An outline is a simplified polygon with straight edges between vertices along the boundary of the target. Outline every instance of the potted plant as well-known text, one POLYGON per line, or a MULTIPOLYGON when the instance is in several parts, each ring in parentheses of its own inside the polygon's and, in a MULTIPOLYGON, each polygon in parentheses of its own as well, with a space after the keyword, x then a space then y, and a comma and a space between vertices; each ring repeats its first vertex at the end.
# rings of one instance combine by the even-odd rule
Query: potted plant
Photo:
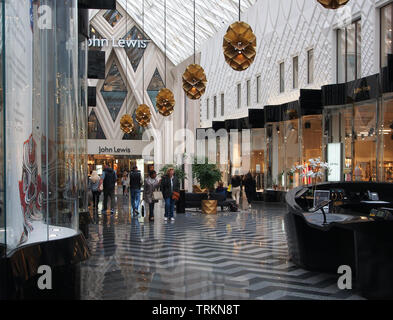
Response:
POLYGON ((198 181, 202 189, 208 189, 209 200, 202 200, 202 209, 203 213, 208 214, 217 214, 217 200, 210 200, 210 192, 214 190, 214 187, 217 182, 221 181, 221 173, 219 169, 216 164, 209 164, 207 157, 203 163, 199 163, 196 158, 192 168, 193 174, 193 178, 198 181))

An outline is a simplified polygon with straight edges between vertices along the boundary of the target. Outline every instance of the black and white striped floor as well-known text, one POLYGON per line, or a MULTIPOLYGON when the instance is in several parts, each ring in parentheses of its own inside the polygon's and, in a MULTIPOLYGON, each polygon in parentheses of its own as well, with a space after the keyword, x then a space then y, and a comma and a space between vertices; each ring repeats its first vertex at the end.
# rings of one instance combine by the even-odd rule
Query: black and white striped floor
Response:
POLYGON ((257 204, 250 210, 244 210, 238 213, 221 212, 216 216, 206 216, 196 211, 176 216, 176 221, 164 223, 163 218, 163 210, 157 206, 156 219, 154 223, 131 217, 128 199, 119 195, 116 214, 112 215, 96 215, 95 222, 90 227, 90 236, 88 240, 92 254, 91 258, 82 265, 82 299, 182 299, 200 300, 207 299, 268 299, 361 299, 355 292, 339 290, 337 286, 338 275, 324 274, 306 271, 297 267, 289 261, 284 219, 286 208, 279 204, 257 204))

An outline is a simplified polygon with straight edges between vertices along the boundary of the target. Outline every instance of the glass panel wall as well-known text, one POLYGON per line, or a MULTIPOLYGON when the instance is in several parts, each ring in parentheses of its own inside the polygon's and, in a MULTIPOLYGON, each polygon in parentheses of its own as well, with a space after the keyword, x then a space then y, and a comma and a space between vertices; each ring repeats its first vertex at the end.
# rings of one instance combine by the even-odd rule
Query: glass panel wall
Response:
POLYGON ((257 191, 263 191, 265 188, 265 184, 264 179, 265 181, 266 166, 265 157, 266 153, 265 134, 265 128, 260 128, 258 129, 251 129, 251 162, 250 171, 255 178, 257 187, 257 191))
MULTIPOLYGON (((82 171, 78 170, 84 159, 79 159, 84 147, 77 142, 83 130, 82 122, 86 123, 86 119, 81 112, 86 109, 87 102, 82 102, 81 93, 82 84, 78 84, 78 52, 77 1, 37 1, 21 0, 5 2, 5 24, 6 28, 5 59, 6 88, 5 99, 7 104, 5 115, 5 144, 13 147, 6 151, 6 187, 8 195, 6 205, 7 251, 10 253, 19 246, 43 241, 54 240, 75 235, 78 228, 78 178, 82 180, 82 171), (42 16, 39 12, 44 12, 47 16, 39 21, 42 16), (45 10, 41 10, 40 6, 46 6, 45 10)), ((84 89, 84 101, 87 95, 84 89)))
POLYGON ((380 139, 380 146, 381 154, 380 158, 381 174, 380 172, 381 181, 386 182, 393 183, 393 94, 388 94, 390 95, 385 95, 382 99, 380 129, 379 135, 380 139))
POLYGON ((389 64, 387 60, 388 54, 393 54, 393 47, 392 43, 393 39, 393 3, 381 8, 380 18, 381 16, 381 35, 380 39, 381 43, 381 57, 380 59, 381 63, 381 67, 385 67, 389 64))
POLYGON ((286 183, 284 187, 287 189, 291 189, 295 187, 299 186, 299 179, 298 175, 290 173, 292 167, 300 164, 300 156, 299 152, 300 150, 299 119, 292 119, 294 120, 289 120, 284 123, 285 136, 284 140, 285 146, 285 165, 286 183))
POLYGON ((377 124, 377 104, 376 101, 362 104, 355 104, 354 109, 354 177, 356 181, 377 181, 377 130, 376 132, 377 124))
POLYGON ((4 67, 3 63, 4 59, 4 53, 5 49, 3 41, 3 36, 4 14, 4 1, 1 1, 0 4, 0 259, 4 256, 5 252, 6 239, 5 232, 6 219, 5 214, 5 192, 4 185, 5 177, 4 146, 4 137, 5 139, 4 130, 4 71, 4 67))

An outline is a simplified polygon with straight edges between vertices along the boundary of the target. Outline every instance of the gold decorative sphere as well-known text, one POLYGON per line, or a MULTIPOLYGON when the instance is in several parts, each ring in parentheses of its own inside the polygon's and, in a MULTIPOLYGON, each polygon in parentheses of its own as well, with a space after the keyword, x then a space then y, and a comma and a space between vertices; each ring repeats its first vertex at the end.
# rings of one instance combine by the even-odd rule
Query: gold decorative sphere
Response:
POLYGON ((150 109, 146 104, 143 104, 139 105, 135 112, 135 118, 137 123, 142 127, 147 127, 150 122, 151 118, 151 114, 150 109))
POLYGON ((230 65, 231 68, 237 71, 243 71, 247 69, 253 62, 255 58, 256 54, 256 37, 251 27, 247 23, 238 21, 234 23, 229 26, 227 32, 224 37, 223 42, 223 49, 226 62, 230 65))
POLYGON ((206 88, 207 80, 204 70, 200 65, 196 64, 190 64, 186 69, 183 75, 183 88, 186 94, 190 99, 195 100, 200 99, 205 92, 206 88))
POLYGON ((321 5, 328 9, 337 9, 345 5, 350 1, 348 0, 317 0, 321 5))
POLYGON ((120 120, 120 127, 122 131, 128 134, 132 133, 134 129, 134 123, 131 115, 127 114, 126 114, 122 116, 120 120))
POLYGON ((174 110, 175 102, 174 96, 171 90, 167 89, 168 88, 164 88, 159 91, 159 92, 156 98, 156 106, 160 114, 164 116, 168 116, 172 114, 174 110))

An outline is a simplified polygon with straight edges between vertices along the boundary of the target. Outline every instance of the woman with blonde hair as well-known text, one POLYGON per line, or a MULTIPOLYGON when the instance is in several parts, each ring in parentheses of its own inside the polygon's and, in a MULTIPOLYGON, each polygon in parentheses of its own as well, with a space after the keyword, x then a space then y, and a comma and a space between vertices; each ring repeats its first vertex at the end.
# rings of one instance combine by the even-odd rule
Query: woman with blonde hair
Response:
POLYGON ((89 179, 89 190, 91 190, 93 195, 93 209, 98 209, 98 205, 100 194, 99 185, 100 187, 100 177, 97 172, 98 171, 93 171, 89 179))

